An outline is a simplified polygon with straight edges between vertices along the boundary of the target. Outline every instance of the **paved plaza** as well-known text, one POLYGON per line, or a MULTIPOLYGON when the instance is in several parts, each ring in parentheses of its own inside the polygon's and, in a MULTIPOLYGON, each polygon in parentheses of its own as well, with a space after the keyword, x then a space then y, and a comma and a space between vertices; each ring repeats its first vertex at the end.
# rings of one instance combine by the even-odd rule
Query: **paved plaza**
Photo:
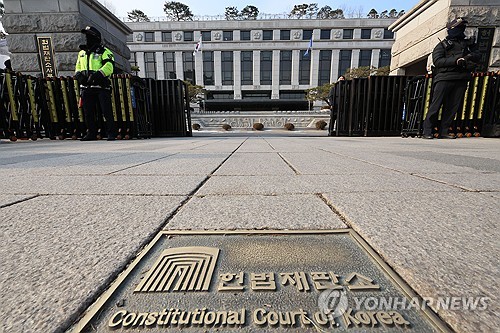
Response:
POLYGON ((247 133, 158 139, 108 142, 50 141, 0 142, 0 332, 62 332, 68 329, 161 230, 232 230, 247 229, 284 230, 353 229, 421 297, 481 297, 488 300, 486 310, 435 309, 438 315, 456 332, 494 332, 500 325, 500 314, 498 304, 500 273, 500 140, 477 138, 450 140, 432 140, 389 138, 360 138, 257 134, 247 133))

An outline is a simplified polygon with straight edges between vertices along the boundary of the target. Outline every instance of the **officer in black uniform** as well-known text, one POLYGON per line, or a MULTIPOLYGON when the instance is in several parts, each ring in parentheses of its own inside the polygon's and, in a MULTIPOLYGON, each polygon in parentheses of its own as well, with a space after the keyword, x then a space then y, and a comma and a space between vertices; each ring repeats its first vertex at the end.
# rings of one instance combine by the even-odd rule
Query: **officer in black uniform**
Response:
POLYGON ((443 107, 439 132, 439 138, 446 139, 453 139, 456 137, 449 134, 448 130, 457 112, 463 105, 464 94, 467 88, 467 84, 470 79, 475 63, 481 58, 476 49, 477 47, 474 40, 466 38, 465 33, 467 21, 463 18, 458 18, 447 24, 447 37, 436 46, 433 51, 432 56, 434 68, 433 73, 433 91, 432 100, 425 120, 423 126, 423 139, 433 139, 432 130, 437 126, 439 110, 443 107))

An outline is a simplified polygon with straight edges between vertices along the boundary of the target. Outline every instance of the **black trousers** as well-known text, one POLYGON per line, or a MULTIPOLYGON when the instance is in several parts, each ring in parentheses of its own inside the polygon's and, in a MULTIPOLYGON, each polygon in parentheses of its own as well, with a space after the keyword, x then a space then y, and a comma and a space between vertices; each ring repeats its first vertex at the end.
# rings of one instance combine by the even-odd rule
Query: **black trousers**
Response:
POLYGON ((459 80, 454 80, 452 81, 440 81, 436 83, 433 89, 433 94, 431 103, 423 125, 423 134, 428 135, 432 134, 432 129, 437 126, 439 111, 442 105, 443 109, 441 119, 441 123, 439 131, 441 135, 448 135, 448 130, 454 119, 456 114, 463 106, 464 94, 467 88, 467 81, 459 80))
POLYGON ((116 132, 112 109, 111 96, 111 91, 106 89, 88 89, 83 91, 82 98, 84 114, 85 114, 85 120, 88 130, 88 136, 93 137, 97 136, 97 130, 96 119, 97 107, 99 106, 104 117, 105 118, 107 134, 109 136, 116 136, 116 132))

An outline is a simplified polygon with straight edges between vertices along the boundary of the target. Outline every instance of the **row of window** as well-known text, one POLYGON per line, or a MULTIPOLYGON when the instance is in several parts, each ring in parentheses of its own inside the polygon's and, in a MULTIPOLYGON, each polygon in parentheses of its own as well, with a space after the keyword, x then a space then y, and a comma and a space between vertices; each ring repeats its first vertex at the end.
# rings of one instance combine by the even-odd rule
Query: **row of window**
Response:
MULTIPOLYGON (((182 52, 184 80, 207 86, 215 85, 215 73, 214 51, 204 51, 202 55, 203 67, 203 83, 196 82, 194 57, 192 52, 182 52)), ((287 50, 280 51, 279 80, 279 85, 290 85, 292 78, 292 50, 287 50)), ((332 50, 319 50, 318 85, 322 85, 330 82, 331 72, 332 50)), ((232 51, 221 51, 221 71, 222 85, 234 85, 234 58, 232 51)), ((253 51, 241 51, 241 85, 253 85, 254 72, 253 65, 253 51)), ((260 85, 272 85, 272 65, 273 51, 260 51, 260 85)), ((301 85, 310 85, 311 58, 301 49, 299 60, 298 78, 301 85)), ((164 75, 165 79, 177 79, 175 52, 163 52, 164 75)), ((156 52, 144 52, 145 64, 145 77, 157 79, 156 64, 156 52)), ((342 75, 351 67, 352 57, 352 50, 340 50, 338 70, 338 76, 342 75)), ((358 67, 370 66, 372 59, 372 50, 360 50, 358 67)), ((390 49, 381 49, 377 66, 382 67, 390 65, 391 56, 390 49)), ((135 64, 135 57, 133 53, 131 62, 135 64)))
MULTIPOLYGON (((218 33, 213 37, 211 31, 201 31, 201 35, 202 41, 212 41, 212 39, 227 41, 233 41, 233 31, 222 31, 222 34, 218 33)), ((273 40, 274 36, 273 30, 263 30, 261 37, 260 35, 255 39, 269 40, 273 40)), ((330 40, 332 37, 332 29, 320 29, 320 40, 330 40)), ((186 42, 194 41, 194 31, 182 31, 182 40, 186 42)), ((173 42, 172 31, 163 31, 161 34, 161 42, 173 42)), ((251 41, 251 30, 240 30, 240 41, 251 41)), ((279 40, 291 40, 291 30, 280 30, 279 36, 279 40)), ((155 42, 155 31, 144 32, 144 42, 155 42)), ((354 29, 343 29, 342 39, 354 39, 354 29)), ((361 39, 372 39, 372 29, 361 29, 361 39)), ((300 38, 303 40, 310 40, 314 30, 303 30, 300 38)), ((393 39, 395 34, 387 29, 384 29, 383 38, 386 39, 393 39)), ((130 36, 128 41, 131 41, 132 36, 130 36)), ((260 34, 260 32, 253 32, 256 34, 260 34)))

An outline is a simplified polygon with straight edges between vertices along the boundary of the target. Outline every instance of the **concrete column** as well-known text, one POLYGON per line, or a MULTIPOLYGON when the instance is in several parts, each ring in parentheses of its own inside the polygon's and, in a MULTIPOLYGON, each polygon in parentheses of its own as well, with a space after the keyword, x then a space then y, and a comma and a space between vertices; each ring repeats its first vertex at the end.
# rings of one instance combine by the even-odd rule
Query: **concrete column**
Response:
POLYGON ((315 87, 318 86, 319 78, 319 56, 320 50, 312 50, 309 54, 311 58, 311 87, 315 87))
POLYGON ((177 51, 176 50, 175 55, 176 74, 176 75, 178 79, 183 80, 184 80, 183 60, 182 53, 181 51, 177 51))
POLYGON ((145 63, 144 52, 136 52, 136 62, 140 69, 140 70, 138 73, 141 78, 145 78, 145 70, 146 68, 145 63))
POLYGON ((214 51, 214 74, 215 84, 216 88, 217 86, 221 87, 222 85, 222 68, 221 51, 214 51))
POLYGON ((351 65, 351 69, 360 67, 359 66, 359 62, 360 50, 358 49, 354 49, 352 50, 351 65))
POLYGON ((380 49, 373 49, 372 52, 371 66, 377 68, 378 68, 379 62, 380 53, 380 49))
POLYGON ((253 85, 256 86, 260 86, 260 51, 253 51, 253 85))
POLYGON ((199 85, 203 86, 203 51, 199 51, 194 55, 195 65, 195 80, 197 85, 199 85))
POLYGON ((300 85, 299 84, 299 68, 300 50, 293 50, 292 53, 292 75, 291 82, 292 86, 300 85))
POLYGON ((163 52, 155 52, 156 64, 156 70, 157 74, 156 76, 158 80, 164 80, 165 78, 165 74, 163 56, 163 52))
POLYGON ((271 99, 279 99, 280 81, 279 83, 280 65, 280 51, 278 50, 273 50, 272 72, 272 88, 271 99))
POLYGON ((339 66, 340 50, 336 49, 332 50, 332 63, 331 68, 332 68, 331 72, 331 76, 330 81, 332 83, 337 81, 338 76, 339 66))
POLYGON ((234 51, 233 54, 233 73, 234 81, 233 85, 234 93, 234 99, 241 99, 242 97, 241 84, 241 51, 234 51))

